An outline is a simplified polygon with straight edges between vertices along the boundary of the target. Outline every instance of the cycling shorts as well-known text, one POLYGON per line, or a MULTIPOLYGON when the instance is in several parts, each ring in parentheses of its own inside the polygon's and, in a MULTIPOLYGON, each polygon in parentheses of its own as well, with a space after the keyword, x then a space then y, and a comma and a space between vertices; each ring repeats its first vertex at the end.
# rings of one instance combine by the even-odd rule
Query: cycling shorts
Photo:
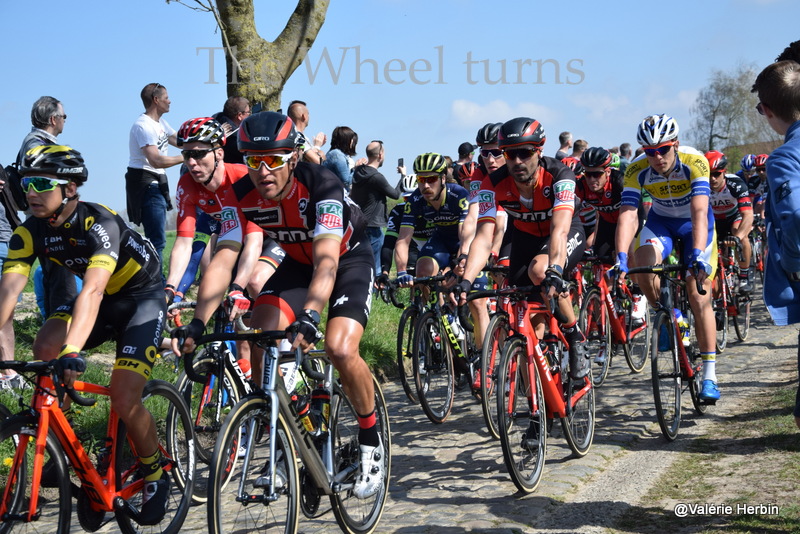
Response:
POLYGON ((276 270, 286 256, 285 252, 277 242, 270 238, 264 236, 262 251, 259 258, 259 261, 264 262, 270 265, 276 270))
POLYGON ((715 226, 718 240, 723 240, 729 236, 730 236, 733 229, 738 227, 741 224, 742 216, 738 211, 736 216, 728 219, 716 219, 715 226))
POLYGON ((460 242, 451 236, 442 236, 439 232, 435 232, 430 238, 421 248, 418 255, 418 261, 423 258, 428 257, 433 259, 438 265, 439 269, 443 269, 451 264, 451 259, 454 259, 459 250, 460 242))
MULTIPOLYGON (((646 222, 637 239, 636 248, 644 246, 653 246, 659 252, 662 263, 670 255, 678 240, 682 243, 682 258, 689 258, 694 248, 692 233, 692 224, 690 219, 665 217, 651 211, 646 222)), ((709 210, 710 217, 708 235, 705 248, 702 252, 699 259, 711 265, 712 271, 709 276, 713 278, 717 265, 717 243, 715 227, 711 210, 709 210)), ((687 271, 687 275, 692 274, 687 271)))
MULTIPOLYGON (((528 275, 528 268, 533 259, 538 255, 547 254, 549 250, 550 236, 535 236, 526 232, 516 231, 514 235, 510 258, 509 285, 525 286, 533 284, 528 275)), ((564 269, 565 276, 573 270, 582 259, 585 248, 585 236, 582 224, 577 216, 572 221, 568 234, 567 245, 567 264, 564 269)))

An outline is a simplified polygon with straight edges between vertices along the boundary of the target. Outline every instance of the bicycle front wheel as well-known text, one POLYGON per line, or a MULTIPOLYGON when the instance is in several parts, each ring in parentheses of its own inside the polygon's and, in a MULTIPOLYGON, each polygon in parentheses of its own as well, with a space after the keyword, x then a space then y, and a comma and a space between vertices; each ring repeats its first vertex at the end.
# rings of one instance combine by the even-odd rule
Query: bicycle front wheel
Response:
POLYGON ((579 316, 579 324, 587 339, 586 346, 589 355, 593 362, 594 366, 592 373, 592 382, 595 387, 601 386, 607 377, 612 357, 612 338, 610 318, 598 288, 593 287, 584 296, 579 316))
POLYGON ((500 439, 497 406, 498 408, 497 398, 498 366, 501 354, 501 347, 508 335, 509 330, 508 317, 504 312, 498 312, 491 317, 484 337, 481 355, 481 398, 483 417, 490 435, 495 439, 500 439))
POLYGON ((446 420, 452 408, 454 395, 454 373, 452 353, 448 345, 449 341, 442 334, 440 322, 434 312, 429 310, 422 313, 417 323, 414 334, 413 359, 417 381, 417 391, 423 411, 433 423, 440 424, 446 420))
POLYGON ((0 465, 0 491, 6 497, 0 504, 0 510, 6 511, 0 526, 0 534, 15 532, 34 532, 66 534, 70 532, 72 505, 71 483, 63 450, 52 432, 48 432, 43 460, 43 479, 38 491, 38 500, 37 511, 39 518, 34 522, 27 522, 27 516, 30 502, 33 496, 32 481, 36 450, 35 441, 36 418, 27 416, 12 416, 1 423, 0 430, 0 456, 7 460, 0 465))
POLYGON ((745 296, 739 296, 737 295, 733 297, 733 303, 737 313, 732 318, 735 332, 738 340, 741 341, 746 341, 749 335, 751 316, 751 299, 749 295, 745 296))
POLYGON ((547 427, 547 421, 544 394, 538 369, 534 366, 534 375, 531 381, 527 375, 527 346, 522 338, 510 338, 504 343, 498 369, 498 428, 506 467, 516 487, 523 493, 532 493, 540 483, 545 462, 547 427))
POLYGON ((270 425, 271 411, 270 402, 262 397, 250 396, 243 399, 236 405, 223 425, 213 454, 210 473, 207 508, 209 531, 214 534, 238 532, 272 532, 294 533, 297 529, 300 506, 299 476, 295 451, 284 417, 279 413, 275 430, 275 466, 270 466, 270 425), (274 490, 270 492, 270 475, 274 471, 274 490))
POLYGON ((351 489, 358 475, 358 469, 354 469, 360 461, 360 453, 358 439, 359 428, 356 410, 340 386, 336 385, 333 392, 330 430, 332 434, 334 453, 334 476, 340 478, 345 475, 341 482, 344 489, 331 496, 332 510, 342 531, 351 534, 367 534, 374 531, 381 517, 388 495, 389 482, 391 467, 391 438, 387 408, 381 388, 373 376, 375 392, 375 413, 378 430, 384 449, 382 465, 385 475, 382 486, 376 494, 360 500, 354 496, 351 489))
POLYGON ((721 276, 721 271, 718 271, 718 280, 720 295, 720 299, 715 299, 714 306, 716 337, 716 349, 718 353, 723 352, 727 346, 729 321, 727 303, 732 299, 731 290, 731 279, 729 275, 721 276), (725 299, 721 298, 724 292, 725 299))
POLYGON ((419 402, 416 391, 415 382, 415 374, 413 358, 414 340, 414 330, 419 314, 418 308, 412 304, 403 311, 400 318, 397 335, 397 366, 404 392, 411 403, 415 404, 419 402))
POLYGON ((671 315, 662 309, 656 315, 653 325, 651 348, 652 383, 657 417, 663 434, 667 440, 671 441, 676 438, 679 430, 681 417, 681 373, 678 356, 674 326, 671 315))

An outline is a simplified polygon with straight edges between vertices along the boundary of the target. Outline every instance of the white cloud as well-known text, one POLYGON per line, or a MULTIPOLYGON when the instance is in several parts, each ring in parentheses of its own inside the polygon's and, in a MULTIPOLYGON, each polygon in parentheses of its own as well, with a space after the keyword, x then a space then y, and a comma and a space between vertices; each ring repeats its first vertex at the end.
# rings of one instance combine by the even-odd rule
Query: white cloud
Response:
POLYGON ((615 96, 597 93, 586 93, 570 97, 569 99, 575 107, 589 109, 588 118, 592 120, 599 120, 621 111, 626 111, 630 109, 630 100, 625 96, 615 96))

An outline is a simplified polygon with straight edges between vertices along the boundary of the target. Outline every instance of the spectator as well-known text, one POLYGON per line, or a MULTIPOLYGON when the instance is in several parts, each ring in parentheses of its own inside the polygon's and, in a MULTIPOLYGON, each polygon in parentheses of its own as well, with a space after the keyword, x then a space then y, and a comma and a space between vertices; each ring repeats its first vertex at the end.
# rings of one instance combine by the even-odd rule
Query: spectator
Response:
MULTIPOLYGON (((767 245, 768 252, 764 276, 770 283, 764 285, 764 301, 776 326, 800 323, 800 63, 792 60, 785 60, 769 65, 758 75, 752 89, 758 96, 759 102, 756 108, 776 133, 785 136, 785 142, 771 153, 766 162, 769 194, 766 199, 767 245)), ((794 414, 796 424, 800 429, 800 389, 798 389, 794 414)), ((800 369, 800 345, 798 351, 798 366, 800 369)))
POLYGON ((446 183, 452 183, 460 185, 460 181, 456 177, 454 170, 454 163, 453 159, 449 156, 444 156, 445 161, 447 166, 446 171, 446 183))
POLYGON ((555 153, 555 158, 560 161, 570 155, 568 152, 573 146, 573 140, 572 135, 569 131, 564 131, 559 135, 560 149, 555 153))
POLYGON ((367 232, 375 258, 375 277, 381 273, 380 262, 380 253, 383 242, 383 231, 387 224, 387 198, 398 199, 401 194, 402 183, 398 183, 395 187, 390 186, 387 180, 378 169, 383 165, 385 154, 382 141, 373 141, 367 145, 368 162, 364 165, 357 166, 354 173, 351 198, 362 210, 366 218, 367 232))
MULTIPOLYGON (((16 162, 19 169, 27 152, 34 147, 45 144, 59 144, 57 137, 63 132, 67 116, 60 101, 50 96, 42 96, 34 103, 31 112, 32 130, 23 140, 16 162)), ((63 266, 53 263, 50 259, 44 258, 42 262, 45 305, 45 313, 47 317, 63 304, 77 297, 78 291, 74 275, 63 266)))
POLYGON ((331 150, 327 153, 323 165, 336 174, 342 182, 346 191, 350 191, 353 179, 353 174, 355 166, 367 163, 367 159, 363 158, 356 162, 352 159, 356 152, 356 148, 358 140, 358 135, 351 128, 344 126, 338 126, 333 130, 331 138, 331 150))
POLYGON ((574 142, 573 147, 573 151, 570 157, 580 160, 584 152, 588 147, 588 141, 580 139, 574 142))
POLYGON ((286 114, 294 121, 296 129, 300 135, 298 145, 303 149, 303 160, 313 163, 321 164, 325 157, 321 149, 327 141, 327 137, 324 132, 320 132, 309 142, 304 133, 305 130, 309 123, 309 112, 306 103, 299 100, 295 100, 290 103, 286 114))
POLYGON ((632 159, 631 144, 626 142, 627 143, 623 143, 619 146, 620 164, 619 171, 624 174, 624 173, 630 163, 632 159))
POLYGON ((168 156, 168 145, 177 146, 176 132, 162 116, 170 110, 170 101, 166 87, 158 83, 149 83, 141 90, 141 97, 145 110, 134 123, 130 131, 129 145, 130 157, 128 168, 125 176, 128 218, 134 224, 143 226, 145 236, 153 243, 161 261, 166 241, 166 212, 172 209, 169 186, 165 169, 183 163, 182 156, 168 156))
POLYGON ((222 111, 211 116, 221 124, 226 132, 226 142, 223 148, 224 153, 223 159, 224 163, 243 164, 243 155, 238 151, 236 139, 236 134, 241 123, 245 118, 251 114, 251 107, 248 99, 240 96, 231 96, 226 101, 222 111))

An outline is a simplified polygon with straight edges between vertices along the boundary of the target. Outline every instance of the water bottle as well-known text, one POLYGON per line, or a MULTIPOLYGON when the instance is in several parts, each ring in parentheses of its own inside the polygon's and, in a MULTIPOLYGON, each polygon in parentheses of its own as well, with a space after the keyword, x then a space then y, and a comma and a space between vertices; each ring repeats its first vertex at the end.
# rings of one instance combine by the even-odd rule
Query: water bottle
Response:
POLYGON ((299 396, 295 395, 292 398, 297 414, 298 419, 309 433, 314 433, 316 429, 316 425, 314 419, 314 415, 311 411, 308 397, 304 395, 299 396))
POLYGON ((460 325, 458 320, 454 314, 448 313, 446 315, 447 321, 450 325, 454 335, 460 341, 464 339, 464 334, 463 330, 460 325))
POLYGON ((320 430, 324 432, 327 431, 327 425, 330 413, 330 394, 328 390, 321 386, 316 387, 311 394, 311 410, 314 417, 319 423, 320 430))

